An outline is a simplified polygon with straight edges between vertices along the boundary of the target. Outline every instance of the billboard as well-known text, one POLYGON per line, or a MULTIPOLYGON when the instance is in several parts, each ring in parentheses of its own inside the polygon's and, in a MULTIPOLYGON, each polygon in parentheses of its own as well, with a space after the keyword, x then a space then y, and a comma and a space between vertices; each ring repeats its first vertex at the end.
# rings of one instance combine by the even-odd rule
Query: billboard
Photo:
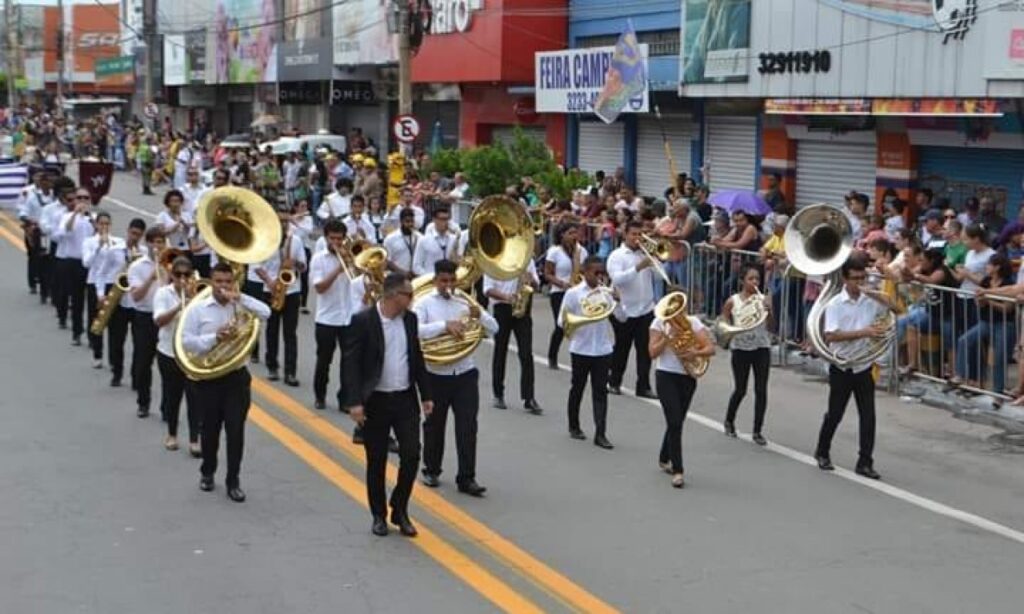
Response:
POLYGON ((333 32, 333 59, 335 65, 352 66, 366 64, 388 64, 397 62, 397 38, 388 32, 386 15, 390 0, 350 0, 352 1, 335 3, 332 10, 333 32))
POLYGON ((287 20, 283 25, 284 30, 283 35, 285 41, 294 41, 320 38, 322 29, 324 11, 320 10, 321 6, 321 0, 284 0, 284 15, 287 20))
MULTIPOLYGON (((97 59, 121 57, 120 8, 118 4, 77 4, 64 6, 65 58, 65 77, 75 83, 95 83, 95 64, 97 59)), ((56 80, 57 68, 56 38, 51 46, 48 40, 44 47, 44 68, 48 80, 56 80)), ((55 37, 60 28, 60 7, 45 7, 43 17, 45 33, 55 37)))
POLYGON ((283 42, 279 45, 278 58, 278 79, 283 82, 292 81, 309 81, 330 80, 333 74, 332 55, 332 44, 330 39, 322 38, 312 38, 283 42))
MULTIPOLYGON (((606 84, 606 78, 615 50, 615 46, 609 46, 535 53, 535 100, 537 113, 595 113, 594 106, 606 84)), ((621 112, 642 113, 649 111, 649 92, 645 88, 640 94, 631 98, 621 112)), ((646 68, 648 53, 648 44, 640 44, 640 51, 646 68)))
POLYGON ((213 78, 206 81, 221 84, 276 82, 277 58, 277 42, 276 27, 255 27, 261 24, 276 22, 277 16, 275 0, 216 0, 216 11, 214 16, 215 66, 213 78))
POLYGON ((682 4, 681 43, 681 80, 685 83, 696 83, 746 80, 749 62, 750 44, 751 0, 684 0, 682 4))
POLYGON ((164 64, 163 69, 164 85, 171 86, 180 86, 188 84, 187 71, 187 59, 185 35, 181 34, 164 34, 163 53, 164 64))

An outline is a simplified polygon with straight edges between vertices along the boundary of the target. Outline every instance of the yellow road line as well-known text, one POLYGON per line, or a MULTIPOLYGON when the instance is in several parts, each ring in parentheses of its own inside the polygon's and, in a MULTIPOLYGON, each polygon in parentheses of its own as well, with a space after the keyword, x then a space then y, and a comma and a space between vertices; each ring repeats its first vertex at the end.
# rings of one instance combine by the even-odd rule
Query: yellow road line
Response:
MULTIPOLYGON (((24 242, 23 237, 17 236, 5 227, 0 224, 0 236, 8 241, 16 248, 23 252, 25 251, 24 242)), ((5 214, 3 217, 9 219, 5 214)))
MULTIPOLYGON (((544 611, 455 548, 428 528, 420 524, 418 537, 409 541, 449 571, 499 608, 507 612, 524 613, 539 613, 544 611)), ((249 417, 253 422, 342 491, 363 507, 367 507, 364 484, 300 436, 253 403, 250 408, 249 417)))
MULTIPOLYGON (((444 498, 427 489, 414 489, 413 501, 447 523, 456 531, 491 553, 498 559, 572 609, 590 613, 610 613, 618 611, 565 576, 536 558, 444 498)), ((362 447, 352 443, 348 434, 301 404, 288 395, 259 378, 252 379, 253 390, 272 404, 280 408, 361 464, 366 464, 362 447)), ((397 468, 389 462, 388 476, 393 482, 397 477, 397 468)))

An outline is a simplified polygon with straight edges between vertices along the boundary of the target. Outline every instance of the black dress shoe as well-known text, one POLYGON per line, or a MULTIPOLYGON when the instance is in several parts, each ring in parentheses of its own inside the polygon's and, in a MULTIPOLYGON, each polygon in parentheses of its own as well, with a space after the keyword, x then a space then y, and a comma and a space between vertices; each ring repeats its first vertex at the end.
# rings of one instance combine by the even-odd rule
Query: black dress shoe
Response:
POLYGON ((284 382, 287 385, 291 387, 299 387, 300 383, 294 375, 285 375, 284 382))
POLYGON ((487 489, 477 484, 475 480, 471 480, 458 485, 458 491, 465 494, 476 497, 482 497, 487 489))
POLYGON ((213 476, 202 476, 200 480, 199 486, 200 490, 206 492, 210 492, 215 489, 213 476))
POLYGON ((82 342, 80 338, 81 337, 73 337, 71 344, 73 346, 82 346, 82 342))
POLYGON ((438 476, 430 474, 423 474, 421 480, 424 485, 431 488, 437 488, 439 485, 439 480, 438 476))
POLYGON ((67 328, 67 323, 62 321, 59 321, 58 324, 59 329, 62 330, 66 330, 67 328))
POLYGON ((614 448, 613 444, 603 435, 597 435, 594 439, 594 444, 599 447, 603 449, 610 450, 614 448))
POLYGON ((315 409, 319 410, 323 410, 327 407, 324 400, 317 399, 314 404, 315 409))
POLYGON ((121 378, 118 376, 113 376, 110 382, 110 386, 113 387, 121 387, 121 378))
POLYGON ((825 456, 815 456, 817 461, 819 469, 826 471, 830 471, 834 470, 834 466, 829 458, 825 456))
POLYGON ((374 535, 382 537, 388 535, 389 531, 386 521, 383 516, 374 516, 371 530, 374 535))
POLYGON ((402 535, 408 537, 416 537, 419 533, 406 514, 393 514, 391 516, 391 523, 397 527, 402 535))
POLYGON ((530 399, 525 401, 524 405, 524 409, 530 413, 534 415, 541 415, 543 412, 543 410, 539 404, 535 399, 530 399))
POLYGON ((548 359, 548 368, 552 370, 558 370, 559 366, 557 360, 548 359))
POLYGON ((399 453, 399 445, 397 441, 393 436, 389 436, 388 446, 389 452, 395 454, 399 453))
POLYGON ((764 446, 768 443, 761 433, 757 432, 752 435, 752 441, 758 445, 764 446))
POLYGON ((635 395, 639 398, 652 399, 658 399, 658 396, 650 389, 646 389, 642 390, 638 390, 635 395))
POLYGON ((869 465, 865 465, 863 466, 857 466, 855 469, 856 474, 860 475, 867 478, 875 480, 881 480, 881 475, 873 469, 873 467, 869 465))
POLYGON ((280 378, 279 374, 277 370, 270 370, 268 376, 268 380, 271 381, 278 381, 280 378))
POLYGON ((619 386, 616 386, 608 385, 607 390, 608 393, 616 395, 620 395, 622 394, 621 390, 619 386))
POLYGON ((259 355, 251 355, 250 358, 250 363, 253 364, 259 364, 260 360, 258 356, 259 355))
POLYGON ((570 438, 578 440, 586 440, 587 438, 584 432, 580 429, 569 429, 570 438))
POLYGON ((507 410, 507 405, 505 401, 502 397, 495 397, 492 402, 492 406, 496 409, 503 410, 507 410))
POLYGON ((361 428, 357 427, 353 432, 352 443, 358 445, 362 445, 364 442, 363 432, 361 428))
POLYGON ((727 437, 736 438, 737 436, 736 430, 734 424, 727 421, 723 423, 724 433, 727 437))
POLYGON ((149 416, 149 408, 140 404, 137 409, 137 417, 141 418, 145 418, 149 416))
POLYGON ((227 494, 228 498, 235 502, 241 503, 245 501, 246 497, 245 493, 240 487, 236 485, 227 488, 227 494))

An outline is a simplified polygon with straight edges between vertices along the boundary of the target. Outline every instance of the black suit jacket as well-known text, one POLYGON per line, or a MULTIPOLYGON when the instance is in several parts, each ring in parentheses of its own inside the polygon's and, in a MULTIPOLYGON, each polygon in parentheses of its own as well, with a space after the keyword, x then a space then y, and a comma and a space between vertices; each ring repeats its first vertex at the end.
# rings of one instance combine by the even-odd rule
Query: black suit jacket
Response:
MULTIPOLYGON (((346 407, 364 405, 374 391, 381 378, 384 361, 384 339, 381 318, 375 305, 353 316, 343 343, 343 373, 346 407)), ((416 388, 422 401, 432 400, 427 374, 418 336, 418 319, 412 311, 406 311, 403 318, 408 351, 409 380, 411 385, 416 388)))

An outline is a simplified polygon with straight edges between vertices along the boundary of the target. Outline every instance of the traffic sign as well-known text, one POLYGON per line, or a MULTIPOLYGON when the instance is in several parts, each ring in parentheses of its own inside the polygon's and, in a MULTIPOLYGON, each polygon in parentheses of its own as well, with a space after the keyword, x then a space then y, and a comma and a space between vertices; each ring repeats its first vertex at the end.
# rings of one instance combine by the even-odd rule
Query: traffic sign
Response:
POLYGON ((418 136, 420 132, 420 126, 416 118, 410 115, 401 115, 396 117, 393 123, 393 132, 395 137, 399 142, 406 143, 412 143, 418 136))

